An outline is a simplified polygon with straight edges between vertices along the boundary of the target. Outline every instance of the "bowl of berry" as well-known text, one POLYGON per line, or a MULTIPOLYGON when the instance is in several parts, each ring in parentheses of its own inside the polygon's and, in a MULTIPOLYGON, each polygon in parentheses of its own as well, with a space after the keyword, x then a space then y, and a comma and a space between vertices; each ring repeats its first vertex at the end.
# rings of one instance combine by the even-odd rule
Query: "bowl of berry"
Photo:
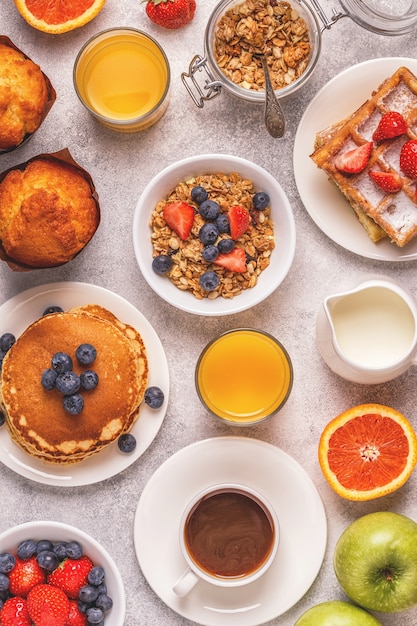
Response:
POLYGON ((280 184, 269 172, 249 160, 224 154, 210 154, 186 158, 165 168, 147 184, 138 201, 133 219, 133 241, 135 254, 140 270, 151 288, 168 303, 184 311, 205 316, 218 316, 232 314, 248 309, 264 300, 275 291, 285 278, 291 266, 295 251, 295 225, 291 206, 280 184))
POLYGON ((123 626, 125 613, 125 596, 123 583, 119 571, 110 556, 98 542, 79 529, 62 523, 50 521, 37 521, 20 524, 0 534, 0 623, 24 626, 46 623, 56 626, 123 626))

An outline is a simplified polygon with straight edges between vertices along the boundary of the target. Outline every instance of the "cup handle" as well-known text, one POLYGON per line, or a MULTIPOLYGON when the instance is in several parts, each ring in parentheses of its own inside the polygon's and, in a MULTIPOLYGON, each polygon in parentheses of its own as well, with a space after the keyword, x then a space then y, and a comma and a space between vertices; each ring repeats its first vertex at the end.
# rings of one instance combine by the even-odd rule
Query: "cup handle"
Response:
POLYGON ((182 597, 188 594, 193 588, 199 579, 197 575, 188 567, 182 574, 174 585, 173 590, 178 596, 182 597))

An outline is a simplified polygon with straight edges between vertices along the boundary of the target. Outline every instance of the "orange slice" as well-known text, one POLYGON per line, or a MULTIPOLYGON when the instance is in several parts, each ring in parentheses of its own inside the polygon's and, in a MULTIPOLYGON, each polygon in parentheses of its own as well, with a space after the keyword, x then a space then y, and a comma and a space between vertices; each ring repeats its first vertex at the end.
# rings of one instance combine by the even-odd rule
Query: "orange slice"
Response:
POLYGON ((417 463, 417 439, 414 429, 404 416, 392 408, 377 404, 363 404, 349 409, 332 420, 325 428, 320 438, 318 454, 320 466, 325 477, 336 493, 349 500, 362 501, 370 500, 389 494, 403 485, 409 478, 417 463))
POLYGON ((104 5, 106 0, 14 0, 16 6, 19 12, 29 25, 45 33, 60 34, 82 26, 86 24, 94 18, 100 12, 104 5))

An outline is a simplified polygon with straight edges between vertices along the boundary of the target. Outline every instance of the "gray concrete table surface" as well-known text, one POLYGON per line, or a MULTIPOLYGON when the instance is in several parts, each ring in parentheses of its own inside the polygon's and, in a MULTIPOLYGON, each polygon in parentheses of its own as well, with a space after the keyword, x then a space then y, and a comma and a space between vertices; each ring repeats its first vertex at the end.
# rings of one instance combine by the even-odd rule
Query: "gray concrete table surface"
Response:
MULTIPOLYGON (((19 15, 12 0, 3 0, 0 5, 0 29, 41 66, 57 90, 57 99, 40 132, 20 150, 0 157, 1 172, 40 153, 69 148, 76 161, 90 172, 97 187, 102 209, 102 223, 92 242, 73 262, 55 269, 25 273, 12 272, 5 263, 0 263, 0 304, 29 287, 57 281, 85 281, 108 289, 127 299, 148 319, 158 334, 166 352, 171 378, 171 391, 167 414, 159 434, 144 455, 121 474, 96 485, 63 489, 31 482, 0 464, 1 488, 0 533, 16 523, 47 518, 74 524, 89 533, 105 546, 121 570, 127 594, 126 626, 184 626, 192 623, 167 607, 150 588, 137 563, 133 542, 133 517, 141 492, 157 468, 177 451, 198 440, 225 435, 249 436, 274 444, 298 461, 314 481, 326 508, 328 523, 328 543, 322 568, 307 594, 289 611, 268 623, 289 626, 309 607, 321 601, 344 598, 332 569, 333 548, 342 530, 358 516, 381 509, 401 512, 417 520, 417 473, 394 495, 366 503, 345 502, 328 487, 317 462, 317 443, 324 425, 340 412, 356 404, 374 401, 400 409, 417 428, 416 398, 417 372, 415 368, 388 384, 367 387, 346 382, 331 372, 318 354, 315 336, 316 317, 324 296, 334 292, 345 278, 362 272, 385 273, 403 283, 417 296, 417 262, 383 263, 355 255, 334 243, 313 223, 298 195, 292 167, 293 141, 303 112, 318 90, 343 69, 372 58, 417 55, 416 33, 397 37, 384 37, 365 31, 347 17, 322 34, 322 53, 315 71, 305 86, 282 103, 287 116, 287 133, 281 140, 271 138, 262 125, 262 109, 225 92, 201 109, 196 108, 179 78, 195 54, 204 54, 204 30, 217 0, 198 0, 194 22, 179 31, 166 31, 150 23, 140 0, 109 0, 97 18, 82 28, 59 36, 46 35, 30 27, 19 15), (144 281, 135 260, 131 235, 134 210, 142 189, 163 167, 192 154, 225 152, 252 160, 277 178, 290 200, 296 223, 297 241, 294 262, 285 281, 266 301, 247 311, 232 316, 204 318, 183 313, 159 298, 144 281), (168 56, 172 73, 171 98, 167 112, 159 123, 143 133, 132 135, 117 134, 100 126, 86 113, 73 90, 72 71, 75 55, 87 39, 99 31, 116 25, 143 29, 158 40, 168 56), (203 346, 218 333, 239 326, 255 326, 278 337, 290 352, 294 368, 294 386, 289 400, 279 415, 259 426, 241 430, 222 425, 209 416, 200 405, 194 386, 194 365, 203 346)), ((381 616, 384 626, 414 626, 417 622, 417 608, 401 615, 381 616)), ((323 0, 328 15, 337 1, 323 0)))

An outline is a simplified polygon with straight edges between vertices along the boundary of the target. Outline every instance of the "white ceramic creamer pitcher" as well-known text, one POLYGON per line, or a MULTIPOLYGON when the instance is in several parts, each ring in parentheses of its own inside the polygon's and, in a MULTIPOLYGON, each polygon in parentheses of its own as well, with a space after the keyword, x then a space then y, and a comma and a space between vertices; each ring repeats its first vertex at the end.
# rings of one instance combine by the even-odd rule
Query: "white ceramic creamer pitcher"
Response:
POLYGON ((383 276, 373 276, 363 279, 351 288, 325 298, 317 319, 317 341, 321 355, 333 372, 350 381, 363 384, 377 384, 386 382, 400 376, 412 365, 417 363, 417 308, 414 300, 408 292, 391 278, 383 276))

